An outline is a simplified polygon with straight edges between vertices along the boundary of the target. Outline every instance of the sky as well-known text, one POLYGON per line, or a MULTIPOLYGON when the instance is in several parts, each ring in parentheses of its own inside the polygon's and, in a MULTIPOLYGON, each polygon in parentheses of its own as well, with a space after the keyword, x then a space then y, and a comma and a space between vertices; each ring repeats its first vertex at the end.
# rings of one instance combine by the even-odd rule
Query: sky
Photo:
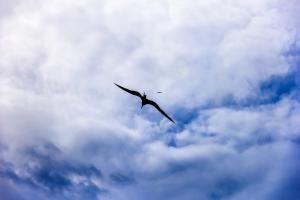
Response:
POLYGON ((251 199, 262 200, 298 200, 300 196, 300 36, 300 0, 117 0, 9 0, 0 0, 0 192, 2 200, 141 200, 167 200, 247 200, 251 199), (140 98, 129 95, 112 84, 117 83, 125 87, 146 93, 149 98, 156 101, 177 123, 172 123, 151 106, 147 105, 141 109, 140 98))

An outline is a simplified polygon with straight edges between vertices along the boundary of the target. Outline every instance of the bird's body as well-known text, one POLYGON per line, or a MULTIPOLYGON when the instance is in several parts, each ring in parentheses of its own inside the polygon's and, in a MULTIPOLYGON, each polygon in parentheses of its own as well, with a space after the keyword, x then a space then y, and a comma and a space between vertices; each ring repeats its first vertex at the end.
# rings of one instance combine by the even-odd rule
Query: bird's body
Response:
POLYGON ((139 92, 132 90, 130 90, 119 85, 115 83, 114 83, 116 86, 129 93, 136 96, 140 97, 142 102, 141 103, 141 108, 145 105, 149 104, 150 105, 154 106, 157 110, 171 121, 174 123, 175 123, 173 119, 166 114, 158 105, 158 104, 151 100, 147 99, 147 97, 145 93, 142 96, 139 92))

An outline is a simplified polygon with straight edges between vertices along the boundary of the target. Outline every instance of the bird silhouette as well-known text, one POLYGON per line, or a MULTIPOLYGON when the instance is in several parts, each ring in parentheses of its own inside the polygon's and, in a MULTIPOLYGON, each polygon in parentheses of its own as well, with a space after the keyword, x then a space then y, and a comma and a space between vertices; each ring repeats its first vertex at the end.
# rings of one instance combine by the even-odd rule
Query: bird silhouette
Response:
POLYGON ((139 92, 132 90, 130 90, 119 85, 115 83, 114 83, 116 86, 125 91, 133 95, 137 96, 141 98, 142 102, 141 109, 144 105, 148 104, 151 105, 156 108, 159 112, 167 118, 174 123, 176 122, 169 116, 159 107, 157 103, 151 100, 147 99, 147 97, 145 93, 142 96, 139 92))

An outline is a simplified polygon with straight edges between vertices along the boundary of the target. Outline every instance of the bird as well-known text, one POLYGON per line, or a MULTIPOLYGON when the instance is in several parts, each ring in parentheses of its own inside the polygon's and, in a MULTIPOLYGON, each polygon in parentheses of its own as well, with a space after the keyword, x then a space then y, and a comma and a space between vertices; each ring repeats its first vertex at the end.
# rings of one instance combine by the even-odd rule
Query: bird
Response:
POLYGON ((142 102, 141 106, 141 110, 142 109, 144 105, 148 104, 153 106, 154 107, 163 115, 175 124, 175 121, 162 110, 157 103, 149 99, 147 99, 147 96, 144 92, 142 96, 138 91, 131 90, 121 86, 122 85, 119 85, 115 83, 114 83, 116 86, 125 91, 133 95, 140 97, 142 102))

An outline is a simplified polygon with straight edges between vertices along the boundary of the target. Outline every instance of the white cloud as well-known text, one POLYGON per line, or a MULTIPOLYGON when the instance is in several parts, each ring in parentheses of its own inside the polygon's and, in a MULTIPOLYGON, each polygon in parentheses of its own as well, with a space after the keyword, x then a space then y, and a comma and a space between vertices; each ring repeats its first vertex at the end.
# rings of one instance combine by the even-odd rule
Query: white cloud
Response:
MULTIPOLYGON (((251 107, 237 109, 221 104, 226 98, 231 97, 237 102, 249 98, 258 98, 260 83, 276 75, 284 75, 291 72, 290 63, 284 53, 295 40, 296 26, 299 22, 292 17, 298 15, 297 1, 288 2, 267 0, 243 1, 231 0, 197 1, 138 1, 134 0, 120 1, 44 1, 32 0, 28 1, 0 2, 0 7, 8 8, 0 16, 0 131, 1 141, 6 147, 1 157, 18 166, 22 159, 20 152, 27 146, 35 145, 39 141, 49 141, 60 147, 70 160, 92 163, 99 167, 107 177, 114 171, 129 171, 137 176, 137 185, 122 188, 112 185, 105 179, 102 184, 116 194, 137 198, 149 193, 149 199, 169 196, 175 190, 182 191, 197 182, 196 187, 203 187, 203 199, 210 198, 211 187, 219 184, 220 179, 227 180, 223 173, 233 178, 237 185, 242 184, 244 188, 233 189, 234 194, 225 194, 226 198, 241 198, 262 184, 269 185, 269 174, 261 175, 260 167, 265 167, 277 175, 282 172, 268 163, 260 163, 265 159, 270 161, 268 154, 274 156, 283 151, 281 146, 289 146, 288 142, 299 139, 297 127, 300 119, 299 102, 288 97, 272 105, 255 105, 251 107), (197 111, 199 116, 187 124, 179 125, 183 130, 172 132, 174 127, 149 107, 139 109, 139 100, 126 94, 114 86, 113 82, 147 93, 176 119, 175 111, 188 109, 197 111), (238 182, 244 178, 242 174, 258 174, 265 180, 258 184, 251 179, 247 184, 238 182), (200 110, 207 105, 222 105, 218 108, 200 110), (176 143, 176 147, 167 146, 172 138, 176 143), (225 169, 218 165, 224 160, 225 169), (138 190, 145 192, 141 195, 138 190), (162 90, 162 94, 155 93, 162 90)), ((194 199, 198 188, 192 187, 177 199, 194 199)), ((113 197, 124 200, 124 196, 113 197)), ((267 194, 261 191, 262 198, 267 194)))

